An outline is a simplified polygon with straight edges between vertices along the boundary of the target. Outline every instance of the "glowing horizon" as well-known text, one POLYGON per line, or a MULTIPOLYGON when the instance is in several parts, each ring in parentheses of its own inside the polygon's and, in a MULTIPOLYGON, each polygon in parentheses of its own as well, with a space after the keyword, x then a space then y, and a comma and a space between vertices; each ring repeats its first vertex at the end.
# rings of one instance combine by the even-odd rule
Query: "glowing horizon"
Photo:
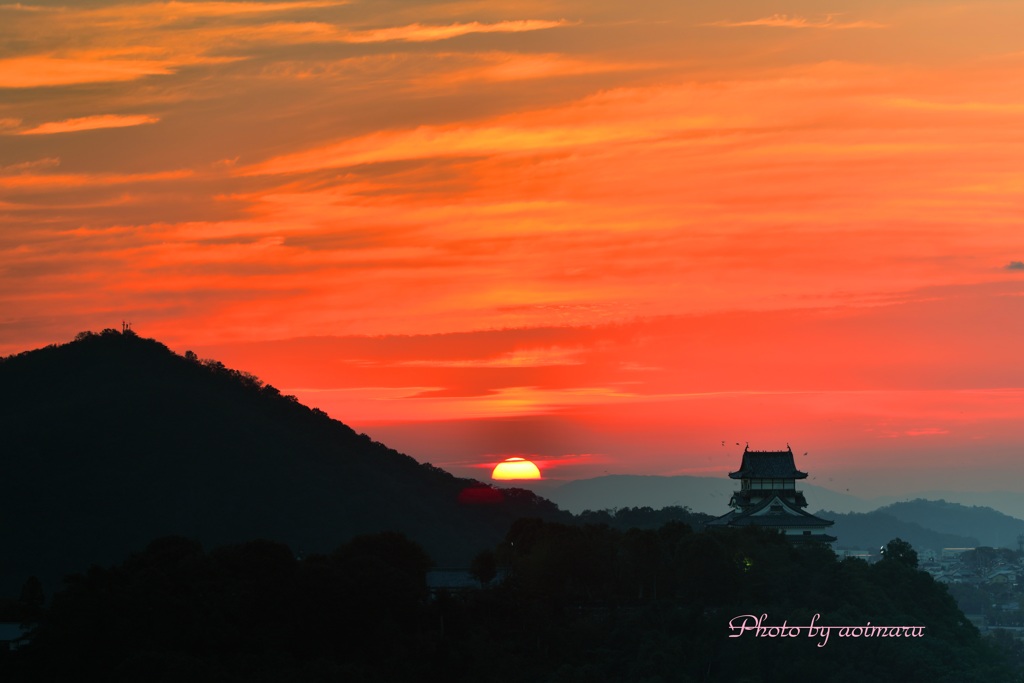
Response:
POLYGON ((1018 349, 1024 300, 1020 115, 1024 110, 1019 3, 866 2, 839 13, 794 0, 770 8, 747 1, 725 7, 656 1, 633 6, 602 2, 374 3, 354 1, 121 3, 102 0, 84 7, 48 2, 0 5, 0 225, 0 354, 16 353, 131 320, 140 334, 250 372, 390 445, 466 476, 490 465, 493 453, 529 453, 553 479, 613 473, 724 473, 736 465, 726 442, 809 451, 811 473, 844 477, 865 492, 954 484, 986 491, 1020 475, 1024 380, 1018 349))

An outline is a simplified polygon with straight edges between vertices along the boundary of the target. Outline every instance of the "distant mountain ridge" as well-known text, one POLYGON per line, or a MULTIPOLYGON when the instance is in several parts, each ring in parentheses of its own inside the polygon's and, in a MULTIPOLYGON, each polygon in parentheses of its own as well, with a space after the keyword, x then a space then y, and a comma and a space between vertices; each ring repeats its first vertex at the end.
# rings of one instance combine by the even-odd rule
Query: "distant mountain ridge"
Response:
MULTIPOLYGON (((717 515, 724 514, 736 482, 724 477, 701 477, 686 475, 669 476, 653 475, 607 475, 599 477, 576 480, 558 484, 546 482, 544 486, 531 488, 565 509, 578 514, 584 510, 642 506, 661 507, 677 505, 690 507, 694 511, 717 515)), ((987 507, 1017 519, 1024 519, 1024 493, 1001 491, 993 492, 917 491, 898 496, 884 496, 865 498, 832 490, 804 481, 798 485, 806 492, 810 508, 822 508, 844 513, 873 511, 885 506, 919 499, 942 500, 967 506, 987 507)))
POLYGON ((931 550, 938 552, 945 548, 953 548, 976 547, 983 544, 975 537, 948 533, 916 522, 904 520, 885 512, 884 508, 873 512, 845 514, 824 510, 815 514, 834 521, 834 525, 829 528, 829 533, 838 539, 835 544, 836 550, 849 549, 863 549, 875 552, 895 537, 910 543, 916 550, 931 550))
MULTIPOLYGON (((964 505, 944 500, 913 500, 880 504, 879 499, 867 500, 802 482, 799 486, 806 494, 810 510, 837 523, 828 532, 838 537, 837 548, 876 549, 896 536, 906 540, 919 549, 984 546, 1018 548, 1018 536, 1024 533, 1024 521, 988 507, 964 505)), ((728 511, 728 502, 738 483, 724 477, 609 475, 592 479, 571 481, 561 485, 544 489, 545 497, 578 515, 585 510, 617 509, 641 506, 654 507, 685 506, 696 512, 720 516, 728 511)))
POLYGON ((390 449, 259 381, 255 376, 186 354, 181 357, 156 341, 108 329, 101 334, 83 333, 74 341, 0 359, 0 594, 12 595, 29 575, 37 575, 52 586, 62 574, 116 561, 161 535, 178 534, 197 539, 209 547, 262 537, 286 543, 296 552, 326 552, 361 533, 395 529, 421 544, 439 564, 467 564, 472 555, 499 542, 515 519, 526 516, 565 520, 570 516, 529 491, 507 490, 501 494, 390 449))
POLYGON ((931 549, 936 551, 950 547, 973 547, 984 546, 1017 549, 1024 534, 1024 521, 985 507, 963 505, 942 500, 916 500, 891 504, 865 514, 840 514, 823 510, 822 516, 836 520, 831 532, 839 538, 838 546, 846 547, 876 548, 896 536, 911 543, 916 549, 931 549))
POLYGON ((917 499, 912 501, 896 503, 880 508, 878 512, 888 514, 904 521, 962 536, 968 536, 977 539, 977 545, 1017 549, 1024 534, 1024 521, 989 508, 980 506, 968 506, 943 500, 929 500, 917 499))

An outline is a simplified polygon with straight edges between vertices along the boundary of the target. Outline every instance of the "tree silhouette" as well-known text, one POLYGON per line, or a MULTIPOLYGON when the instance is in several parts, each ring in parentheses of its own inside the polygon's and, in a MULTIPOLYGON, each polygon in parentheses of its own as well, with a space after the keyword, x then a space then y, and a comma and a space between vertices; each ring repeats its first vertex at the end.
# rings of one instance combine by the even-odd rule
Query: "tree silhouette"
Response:
POLYGON ((918 556, 911 544, 897 537, 889 541, 881 551, 883 559, 895 561, 913 568, 918 568, 918 556))
POLYGON ((496 557, 493 551, 488 549, 480 552, 473 559, 470 566, 470 574, 480 582, 481 586, 485 586, 491 582, 497 575, 497 562, 496 557))

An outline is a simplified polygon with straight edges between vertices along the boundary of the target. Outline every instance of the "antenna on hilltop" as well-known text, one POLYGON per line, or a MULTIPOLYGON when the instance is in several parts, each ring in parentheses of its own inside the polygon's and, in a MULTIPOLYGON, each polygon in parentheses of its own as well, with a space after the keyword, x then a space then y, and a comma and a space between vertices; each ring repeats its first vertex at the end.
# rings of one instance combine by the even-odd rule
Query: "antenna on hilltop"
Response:
POLYGON ((122 335, 129 334, 134 334, 131 327, 132 323, 130 321, 126 322, 127 321, 122 321, 122 335))

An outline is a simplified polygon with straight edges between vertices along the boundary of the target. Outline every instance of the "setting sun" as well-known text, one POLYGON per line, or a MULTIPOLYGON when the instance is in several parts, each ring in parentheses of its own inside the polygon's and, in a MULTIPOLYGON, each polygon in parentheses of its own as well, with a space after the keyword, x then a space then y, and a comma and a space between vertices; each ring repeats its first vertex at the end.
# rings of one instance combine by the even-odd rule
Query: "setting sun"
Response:
POLYGON ((616 474, 724 476, 734 465, 725 445, 796 441, 817 456, 814 470, 871 497, 961 487, 987 492, 1023 479, 1024 369, 1018 348, 1024 320, 1024 232, 1020 228, 1024 52, 1019 44, 1024 2, 860 2, 835 15, 814 11, 816 3, 584 2, 350 2, 346 0, 0 1, 0 311, 0 355, 16 354, 133 320, 140 335, 245 371, 381 443, 464 478, 482 477, 510 454, 542 459, 544 477, 565 481, 616 474))
POLYGON ((497 480, 511 480, 540 479, 541 475, 537 466, 532 462, 520 457, 512 457, 503 461, 494 467, 492 474, 492 479, 497 480))

